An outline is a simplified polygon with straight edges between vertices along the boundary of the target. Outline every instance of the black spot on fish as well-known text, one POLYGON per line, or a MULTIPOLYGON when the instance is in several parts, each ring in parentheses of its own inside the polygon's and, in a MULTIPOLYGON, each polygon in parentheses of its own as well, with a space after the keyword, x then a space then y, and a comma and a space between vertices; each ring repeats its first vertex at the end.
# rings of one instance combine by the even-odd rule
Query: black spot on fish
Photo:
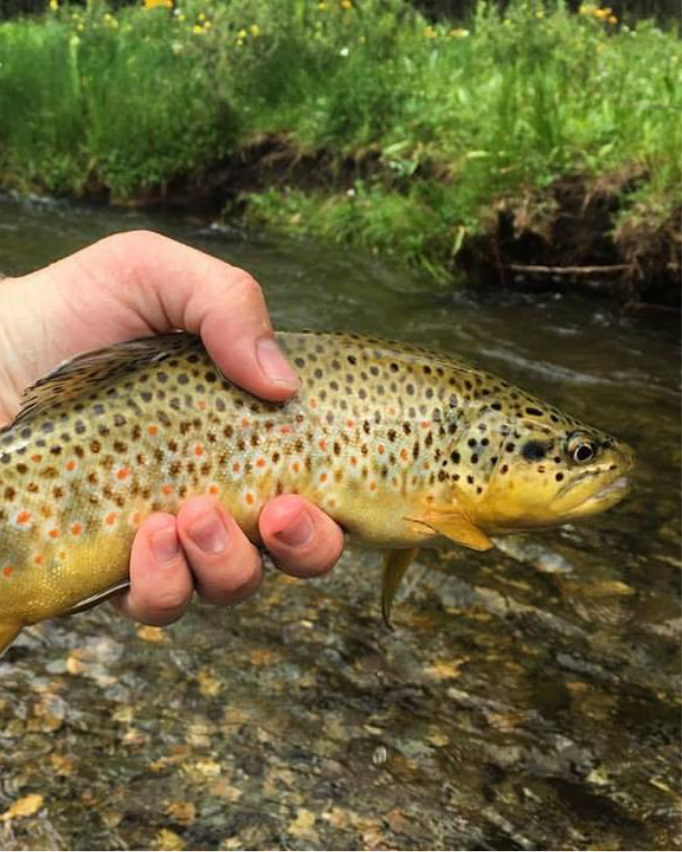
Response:
POLYGON ((539 461, 545 458, 547 449, 545 444, 539 441, 531 440, 522 447, 521 452, 522 456, 528 461, 539 461))

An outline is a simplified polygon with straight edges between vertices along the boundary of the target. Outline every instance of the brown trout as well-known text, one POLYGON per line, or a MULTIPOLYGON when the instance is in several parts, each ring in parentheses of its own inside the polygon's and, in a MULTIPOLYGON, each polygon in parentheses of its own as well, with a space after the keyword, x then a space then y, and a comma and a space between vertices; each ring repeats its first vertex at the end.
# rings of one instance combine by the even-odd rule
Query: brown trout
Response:
POLYGON ((285 492, 302 494, 334 518, 354 542, 384 550, 383 613, 388 623, 393 595, 418 548, 441 537, 480 551, 493 546, 488 535, 554 526, 599 512, 616 504, 626 493, 634 456, 627 444, 582 423, 489 373, 417 347, 349 334, 306 332, 277 334, 278 341, 300 374, 301 390, 293 400, 281 405, 257 399, 225 379, 209 358, 198 338, 182 333, 141 339, 75 358, 28 390, 17 419, 0 433, 0 652, 25 625, 91 607, 125 586, 133 537, 146 516, 156 510, 175 512, 186 497, 209 493, 221 501, 253 542, 259 544, 257 517, 266 500, 285 492))

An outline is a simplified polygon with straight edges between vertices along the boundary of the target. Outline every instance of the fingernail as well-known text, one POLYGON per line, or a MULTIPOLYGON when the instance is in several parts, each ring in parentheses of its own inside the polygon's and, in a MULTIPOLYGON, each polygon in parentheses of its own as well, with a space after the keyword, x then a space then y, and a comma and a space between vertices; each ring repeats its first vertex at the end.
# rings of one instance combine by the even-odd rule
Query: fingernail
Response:
POLYGON ((314 530, 314 524, 309 512, 302 510, 292 525, 275 534, 276 538, 286 545, 294 548, 303 546, 311 540, 314 530))
POLYGON ((189 527, 188 532, 189 537, 199 549, 209 554, 218 554, 224 550, 228 541, 228 534, 222 518, 217 511, 212 511, 208 516, 199 520, 189 527))
POLYGON ((296 389, 300 388, 298 376, 281 351, 278 344, 270 337, 260 339, 256 346, 257 359, 265 375, 272 381, 296 389))
POLYGON ((179 552, 179 543, 177 533, 174 526, 170 526, 156 532, 151 535, 150 542, 152 553, 155 559, 162 562, 166 562, 171 561, 176 558, 179 552))

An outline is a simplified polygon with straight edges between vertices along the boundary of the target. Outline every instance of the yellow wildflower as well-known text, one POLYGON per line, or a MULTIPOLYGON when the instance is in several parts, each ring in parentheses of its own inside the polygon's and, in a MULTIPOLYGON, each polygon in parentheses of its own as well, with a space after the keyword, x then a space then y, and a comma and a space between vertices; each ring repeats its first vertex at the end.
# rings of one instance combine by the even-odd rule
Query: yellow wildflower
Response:
POLYGON ((427 26, 423 31, 424 37, 433 39, 438 37, 437 31, 431 26, 427 26))
POLYGON ((150 9, 159 7, 172 8, 173 4, 172 0, 144 0, 144 6, 146 9, 150 9))
POLYGON ((342 9, 347 10, 351 10, 353 7, 351 0, 341 0, 340 5, 342 9))
POLYGON ((195 24, 192 28, 192 32, 195 34, 201 34, 205 31, 201 25, 195 24))
POLYGON ((610 15, 607 20, 609 24, 616 25, 618 22, 618 18, 614 15, 610 15))
POLYGON ((59 0, 49 0, 49 6, 50 10, 54 12, 58 11, 59 7, 59 0))
POLYGON ((450 36, 454 38, 467 38, 470 34, 468 29, 457 28, 450 31, 450 36))
POLYGON ((247 38, 248 33, 247 33, 246 29, 240 29, 237 34, 237 38, 242 41, 247 38))
POLYGON ((198 15, 198 20, 203 22, 204 20, 205 22, 206 17, 204 12, 200 12, 198 15))
POLYGON ((324 2, 319 2, 318 5, 318 10, 323 11, 327 8, 327 4, 324 2))
POLYGON ((260 29, 258 25, 259 24, 251 24, 250 29, 251 35, 255 38, 257 38, 260 34, 260 29))
POLYGON ((543 19, 545 16, 545 12, 542 10, 538 10, 537 12, 536 10, 535 17, 538 19, 543 19))

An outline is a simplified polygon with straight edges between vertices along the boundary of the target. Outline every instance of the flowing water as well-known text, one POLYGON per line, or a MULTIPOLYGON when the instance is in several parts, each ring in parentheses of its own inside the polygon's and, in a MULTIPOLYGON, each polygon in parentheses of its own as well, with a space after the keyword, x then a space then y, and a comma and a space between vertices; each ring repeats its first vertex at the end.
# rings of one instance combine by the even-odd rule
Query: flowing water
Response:
POLYGON ((609 303, 576 294, 479 289, 465 293, 434 292, 429 279, 349 251, 216 227, 202 220, 4 199, 0 204, 0 270, 13 275, 43 265, 114 230, 151 227, 247 268, 261 280, 277 327, 328 327, 371 332, 461 354, 628 441, 639 454, 633 495, 615 510, 579 526, 498 540, 499 547, 482 555, 455 549, 424 552, 396 609, 397 632, 389 634, 380 623, 378 555, 349 551, 329 577, 304 583, 270 569, 259 595, 233 610, 194 604, 182 620, 166 630, 143 628, 118 616, 109 606, 30 628, 0 662, 0 847, 6 849, 517 849, 670 849, 680 842, 680 413, 678 324, 662 316, 623 316, 609 303))

